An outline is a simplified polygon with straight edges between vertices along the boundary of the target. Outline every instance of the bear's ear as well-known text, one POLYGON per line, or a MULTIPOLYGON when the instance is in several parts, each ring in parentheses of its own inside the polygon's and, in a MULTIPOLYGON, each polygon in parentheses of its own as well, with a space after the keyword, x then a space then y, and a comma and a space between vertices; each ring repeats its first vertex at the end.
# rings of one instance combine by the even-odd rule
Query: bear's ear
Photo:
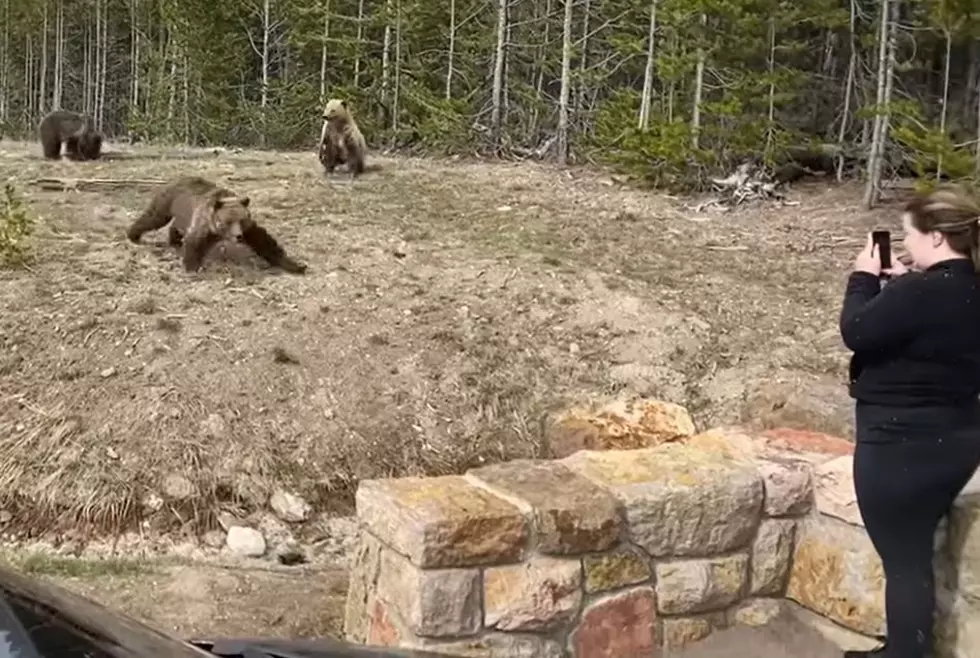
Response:
POLYGON ((340 104, 343 108, 347 109, 347 104, 346 100, 341 100, 340 104))
POLYGON ((215 211, 223 207, 224 203, 224 199, 220 196, 216 196, 213 200, 212 206, 215 211))
POLYGON ((239 197, 239 201, 242 206, 247 208, 248 207, 250 203, 250 198, 246 195, 244 195, 239 197))

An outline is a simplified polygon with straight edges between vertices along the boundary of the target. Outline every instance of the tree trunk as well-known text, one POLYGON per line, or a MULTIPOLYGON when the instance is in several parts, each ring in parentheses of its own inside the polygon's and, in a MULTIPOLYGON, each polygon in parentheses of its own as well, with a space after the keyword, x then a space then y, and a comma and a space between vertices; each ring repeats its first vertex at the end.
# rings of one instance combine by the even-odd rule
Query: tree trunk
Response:
POLYGON ((774 127, 775 85, 774 78, 776 36, 775 17, 771 15, 768 22, 768 37, 769 47, 767 67, 767 71, 770 78, 768 93, 768 107, 766 137, 764 155, 767 162, 771 159, 772 155, 774 135, 774 127))
POLYGON ((498 0, 496 44, 493 75, 491 122, 491 138, 494 150, 499 150, 501 146, 501 125, 503 98, 503 76, 506 53, 506 38, 508 17, 507 4, 508 0, 498 0))
POLYGON ((649 124, 653 92, 653 80, 655 72, 655 40, 657 21, 657 0, 651 0, 646 59, 644 75, 644 82, 638 119, 638 129, 645 131, 649 129, 649 124))
POLYGON ((361 63, 362 59, 363 37, 364 5, 364 0, 358 0, 357 28, 356 32, 357 52, 354 63, 353 82, 354 88, 360 87, 361 63))
POLYGON ((322 105, 327 99, 327 79, 328 49, 330 33, 330 0, 324 0, 323 5, 323 28, 321 50, 320 75, 320 101, 322 105))
POLYGON ((700 119, 700 114, 703 91, 703 84, 706 53, 703 45, 703 41, 706 37, 704 28, 707 23, 707 15, 702 13, 700 17, 700 22, 702 29, 699 36, 699 44, 697 52, 696 68, 695 73, 695 85, 691 124, 692 139, 691 144, 693 149, 698 149, 700 145, 699 139, 701 130, 700 119))
POLYGON ((444 98, 448 101, 452 98, 452 82, 454 65, 456 38, 456 4, 455 0, 450 0, 449 36, 447 70, 445 82, 444 98))
MULTIPOLYGON (((950 84, 950 75, 952 43, 952 34, 948 29, 944 29, 945 45, 945 55, 943 85, 941 107, 940 123, 939 132, 944 135, 946 134, 946 128, 948 113, 949 92, 950 84)), ((941 182, 943 169, 943 153, 939 152, 937 159, 937 165, 936 180, 941 182)))
POLYGON ((572 38, 573 0, 564 0, 564 13, 561 82, 559 105, 559 115, 557 131, 557 148, 558 162, 561 167, 567 165, 569 152, 569 102, 571 81, 570 77, 572 38))
POLYGON ((856 37, 856 0, 850 0, 850 20, 849 24, 850 48, 848 68, 845 86, 844 107, 837 141, 838 153, 836 167, 836 178, 839 183, 843 180, 844 154, 845 139, 849 125, 851 105, 857 60, 857 53, 858 43, 856 37))
POLYGON ((894 26, 891 18, 892 4, 899 0, 883 0, 879 36, 879 52, 876 112, 873 129, 872 140, 868 161, 868 180, 863 201, 866 209, 872 209, 879 198, 882 168, 888 125, 888 110, 894 65, 894 55, 893 48, 894 26))

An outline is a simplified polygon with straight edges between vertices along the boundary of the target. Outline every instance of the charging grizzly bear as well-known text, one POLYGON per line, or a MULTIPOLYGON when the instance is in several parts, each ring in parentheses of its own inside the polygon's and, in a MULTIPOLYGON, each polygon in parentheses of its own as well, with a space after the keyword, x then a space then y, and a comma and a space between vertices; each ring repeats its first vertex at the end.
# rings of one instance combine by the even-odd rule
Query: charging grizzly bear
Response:
POLYGON ((188 272, 199 270, 207 252, 222 239, 234 239, 249 246, 257 255, 272 265, 294 274, 303 274, 307 266, 291 259, 268 232, 252 218, 249 197, 237 194, 201 177, 182 177, 167 184, 153 196, 149 206, 128 229, 127 238, 137 244, 144 233, 161 228, 170 222, 168 240, 170 246, 182 248, 183 265, 188 272))
POLYGON ((95 160, 100 157, 103 137, 95 128, 93 119, 82 114, 65 110, 54 110, 46 115, 39 124, 38 131, 44 157, 48 159, 60 159, 63 143, 67 156, 72 160, 95 160))
POLYGON ((318 158, 326 173, 330 174, 338 164, 345 164, 352 177, 362 174, 365 170, 366 142, 346 102, 339 99, 329 99, 322 112, 323 123, 318 152, 318 158))

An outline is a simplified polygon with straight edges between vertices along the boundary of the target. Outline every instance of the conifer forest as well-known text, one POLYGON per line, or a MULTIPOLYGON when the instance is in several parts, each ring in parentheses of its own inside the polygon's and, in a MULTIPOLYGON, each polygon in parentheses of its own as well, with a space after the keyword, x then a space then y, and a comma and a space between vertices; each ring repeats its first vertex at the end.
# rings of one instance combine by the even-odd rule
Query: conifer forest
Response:
MULTIPOLYGON (((980 168, 980 3, 969 0, 543 0, 0 0, 0 125, 5 135, 31 139, 43 114, 57 107, 89 113, 107 137, 192 145, 227 145, 275 149, 313 148, 319 135, 321 103, 332 96, 348 99, 371 146, 421 153, 459 153, 611 164, 660 187, 693 188, 751 158, 777 163, 790 148, 818 148, 837 159, 837 176, 875 181, 904 173, 925 180, 975 178, 980 168)), ((866 202, 873 203, 878 187, 869 183, 866 202)))

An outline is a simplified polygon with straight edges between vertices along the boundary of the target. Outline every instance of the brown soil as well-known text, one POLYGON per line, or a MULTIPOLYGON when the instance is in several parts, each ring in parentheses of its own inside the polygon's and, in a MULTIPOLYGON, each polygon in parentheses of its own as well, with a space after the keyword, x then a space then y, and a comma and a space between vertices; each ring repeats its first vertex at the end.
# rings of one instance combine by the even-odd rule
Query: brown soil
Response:
POLYGON ((172 508, 179 523, 235 495, 254 507, 279 483, 295 488, 320 508, 342 509, 359 478, 455 472, 488 461, 538 454, 546 414, 590 396, 628 391, 687 404, 701 424, 750 420, 762 426, 788 424, 841 434, 848 431, 851 411, 842 383, 847 359, 835 327, 845 273, 876 215, 859 211, 859 188, 815 182, 790 194, 800 206, 756 205, 731 213, 695 213, 676 198, 621 187, 604 173, 579 169, 563 172, 546 165, 375 158, 384 168, 352 182, 342 173, 326 181, 313 154, 109 147, 114 157, 95 163, 45 162, 36 144, 0 143, 0 174, 26 194, 39 221, 36 258, 30 269, 0 273, 0 501, 35 530, 84 519, 103 527, 136 517, 148 488, 160 493, 164 476, 180 472, 195 486, 191 504, 172 508), (126 242, 123 230, 146 205, 153 188, 135 185, 66 192, 44 191, 28 183, 38 177, 134 179, 168 179, 185 173, 207 176, 249 194, 258 217, 292 255, 311 266, 305 277, 276 272, 234 247, 215 253, 200 274, 186 275, 163 230, 135 245, 126 242))
POLYGON ((115 610, 132 616, 149 625, 184 639, 206 639, 218 636, 342 637, 347 578, 342 571, 283 569, 277 570, 238 568, 231 569, 198 564, 174 566, 157 565, 141 567, 137 572, 122 570, 118 573, 93 568, 89 573, 74 574, 68 561, 43 563, 32 575, 47 579, 115 610))

